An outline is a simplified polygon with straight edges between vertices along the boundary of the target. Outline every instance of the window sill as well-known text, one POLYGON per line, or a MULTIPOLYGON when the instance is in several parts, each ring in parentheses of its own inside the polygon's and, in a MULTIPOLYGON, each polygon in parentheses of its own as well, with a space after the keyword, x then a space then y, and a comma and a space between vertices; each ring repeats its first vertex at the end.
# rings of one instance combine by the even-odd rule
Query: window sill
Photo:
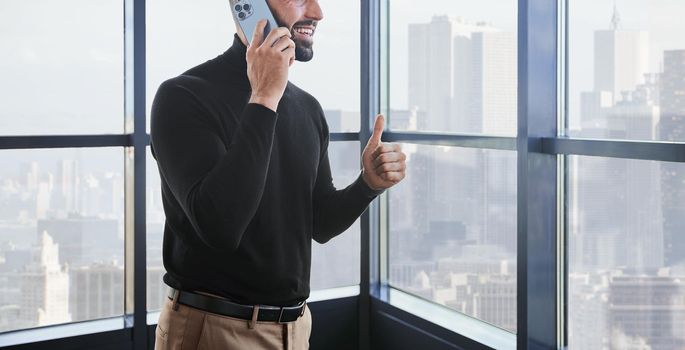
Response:
POLYGON ((444 306, 430 302, 421 298, 388 286, 383 286, 380 297, 374 296, 372 297, 448 330, 494 349, 516 349, 516 334, 512 333, 500 328, 450 309, 444 306))
MULTIPOLYGON (((0 334, 0 347, 13 346, 30 343, 59 339, 120 330, 130 331, 125 326, 125 321, 123 316, 111 318, 62 324, 12 331, 0 334)), ((123 339, 129 340, 130 336, 121 331, 123 339)))

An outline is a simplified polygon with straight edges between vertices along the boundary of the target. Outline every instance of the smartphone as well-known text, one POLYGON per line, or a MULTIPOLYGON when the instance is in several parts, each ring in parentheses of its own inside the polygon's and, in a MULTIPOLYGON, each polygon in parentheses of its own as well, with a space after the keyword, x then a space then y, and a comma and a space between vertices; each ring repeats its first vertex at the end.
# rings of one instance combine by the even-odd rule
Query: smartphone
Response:
POLYGON ((232 12, 239 24, 249 44, 251 42, 257 22, 262 19, 266 19, 267 23, 264 29, 263 39, 269 34, 271 30, 278 27, 278 25, 266 1, 268 0, 231 0, 232 12))

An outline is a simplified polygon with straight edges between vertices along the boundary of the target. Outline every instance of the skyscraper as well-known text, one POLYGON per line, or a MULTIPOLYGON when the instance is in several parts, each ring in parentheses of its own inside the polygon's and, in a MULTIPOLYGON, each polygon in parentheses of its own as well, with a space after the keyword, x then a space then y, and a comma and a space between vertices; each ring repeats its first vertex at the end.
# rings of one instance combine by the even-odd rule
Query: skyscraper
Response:
MULTIPOLYGON (((685 264, 685 168, 682 164, 663 162, 661 166, 665 250, 665 262, 667 266, 673 266, 679 264, 685 264)), ((664 69, 661 79, 660 101, 661 115, 659 126, 660 139, 666 141, 674 141, 681 142, 685 141, 685 50, 664 51, 664 69)))
POLYGON ((120 315, 124 313, 124 269, 123 265, 112 263, 103 264, 97 263, 89 266, 84 266, 70 270, 70 287, 69 298, 70 312, 74 321, 78 321, 89 320, 120 315))
POLYGON ((491 27, 481 25, 466 35, 462 34, 454 38, 454 61, 453 82, 454 86, 453 103, 453 112, 450 118, 447 131, 455 132, 482 133, 496 135, 516 135, 517 116, 517 42, 515 33, 498 31, 491 27))
MULTIPOLYGON (((465 119, 465 114, 481 123, 484 114, 492 113, 487 108, 492 108, 496 111, 502 104, 492 96, 493 90, 513 87, 515 103, 516 82, 515 78, 516 62, 512 57, 516 57, 515 40, 513 34, 499 33, 497 29, 482 22, 471 24, 460 18, 452 18, 445 15, 433 17, 430 23, 409 24, 409 59, 408 100, 410 109, 416 107, 420 113, 425 111, 425 118, 417 120, 418 128, 425 130, 437 130, 445 132, 481 132, 483 127, 473 126, 472 119, 465 119), (472 95, 481 102, 475 104, 467 103, 472 95), (511 75, 512 71, 514 75, 513 86, 511 75)), ((515 116, 516 109, 514 104, 513 111, 508 112, 515 116)), ((500 96, 508 99, 511 94, 500 96)), ((514 122, 516 118, 508 115, 514 122)))
POLYGON ((32 262, 26 268, 22 275, 22 292, 19 318, 17 328, 23 328, 67 322, 71 320, 68 301, 69 289, 69 281, 68 272, 59 264, 58 251, 58 246, 45 230, 41 235, 33 253, 32 262))
MULTIPOLYGON (((606 126, 608 109, 620 103, 627 103, 633 106, 631 111, 624 107, 622 111, 637 112, 641 115, 653 113, 654 106, 648 103, 638 104, 628 99, 633 96, 630 92, 637 91, 639 86, 650 88, 655 82, 655 78, 649 74, 649 35, 647 31, 626 30, 622 29, 618 10, 615 6, 610 29, 594 31, 594 80, 593 91, 580 92, 580 121, 581 131, 579 136, 588 137, 605 137, 626 138, 620 135, 616 136, 609 135, 604 131, 610 127, 606 126), (648 110, 638 110, 644 105, 648 110)), ((622 117, 633 118, 630 113, 626 114, 619 111, 622 117)))
POLYGON ((643 81, 644 74, 648 73, 649 67, 649 35, 647 31, 621 30, 620 15, 615 7, 610 29, 594 31, 594 92, 607 91, 611 93, 614 103, 620 101, 622 91, 632 90, 643 81))

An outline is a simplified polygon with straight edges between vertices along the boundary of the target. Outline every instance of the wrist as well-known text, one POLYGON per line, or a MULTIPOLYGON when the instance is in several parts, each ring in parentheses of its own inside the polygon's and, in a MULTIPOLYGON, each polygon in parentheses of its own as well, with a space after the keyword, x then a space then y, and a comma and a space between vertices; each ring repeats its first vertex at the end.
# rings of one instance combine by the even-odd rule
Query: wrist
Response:
POLYGON ((379 195, 385 191, 385 189, 374 189, 366 178, 363 168, 357 180, 357 186, 363 195, 368 198, 373 198, 379 195))
POLYGON ((367 177, 368 175, 362 167, 361 174, 362 180, 364 183, 368 188, 369 189, 373 191, 379 191, 383 189, 378 188, 378 189, 373 187, 371 184, 370 178, 369 180, 367 177))
POLYGON ((276 112, 278 104, 279 101, 277 99, 262 97, 258 95, 251 95, 250 99, 248 103, 253 103, 260 104, 276 112))

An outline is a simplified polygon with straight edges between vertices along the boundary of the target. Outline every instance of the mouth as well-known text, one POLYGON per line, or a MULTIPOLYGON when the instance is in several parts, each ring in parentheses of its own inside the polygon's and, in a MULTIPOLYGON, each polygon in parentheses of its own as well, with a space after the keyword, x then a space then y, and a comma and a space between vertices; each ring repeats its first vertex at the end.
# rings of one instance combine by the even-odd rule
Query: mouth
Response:
POLYGON ((292 30, 295 34, 298 37, 304 39, 311 40, 314 34, 315 30, 315 26, 309 25, 295 25, 292 30))

